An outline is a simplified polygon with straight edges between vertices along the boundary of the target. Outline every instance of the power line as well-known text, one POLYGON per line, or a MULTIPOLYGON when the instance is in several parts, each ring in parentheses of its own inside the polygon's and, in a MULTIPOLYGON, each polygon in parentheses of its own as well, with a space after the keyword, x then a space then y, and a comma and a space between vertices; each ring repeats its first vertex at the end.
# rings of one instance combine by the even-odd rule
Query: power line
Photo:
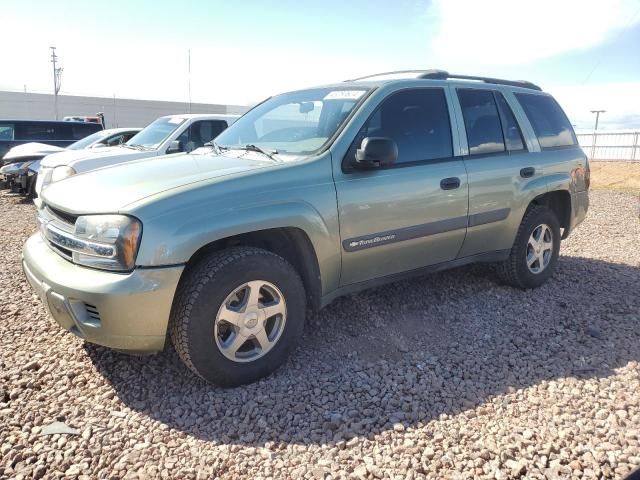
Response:
MULTIPOLYGON (((585 85, 591 77, 595 71, 600 65, 604 59, 607 52, 605 50, 600 56, 596 63, 587 75, 581 84, 581 85, 585 85)), ((625 30, 632 25, 636 18, 640 13, 640 9, 639 7, 631 18, 631 19, 624 27, 621 32, 625 30)))

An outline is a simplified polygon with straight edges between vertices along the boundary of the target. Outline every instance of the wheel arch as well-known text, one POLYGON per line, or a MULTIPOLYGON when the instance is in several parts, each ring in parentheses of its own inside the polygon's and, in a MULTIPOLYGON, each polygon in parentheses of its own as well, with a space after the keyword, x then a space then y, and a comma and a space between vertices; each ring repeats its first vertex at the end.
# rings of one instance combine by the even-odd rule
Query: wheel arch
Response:
POLYGON ((265 229, 249 231, 214 240, 202 246, 191 256, 186 265, 183 276, 204 257, 212 253, 236 246, 243 246, 260 248, 280 256, 290 263, 296 270, 302 279, 306 293, 308 306, 315 312, 320 309, 322 294, 322 280, 317 253, 309 236, 304 230, 298 227, 278 227, 265 229))
POLYGON ((534 205, 540 205, 545 206, 551 210, 557 217, 563 231, 561 239, 565 239, 569 235, 571 226, 571 214, 572 210, 571 199, 571 194, 566 190, 553 190, 537 196, 529 203, 529 208, 534 205))

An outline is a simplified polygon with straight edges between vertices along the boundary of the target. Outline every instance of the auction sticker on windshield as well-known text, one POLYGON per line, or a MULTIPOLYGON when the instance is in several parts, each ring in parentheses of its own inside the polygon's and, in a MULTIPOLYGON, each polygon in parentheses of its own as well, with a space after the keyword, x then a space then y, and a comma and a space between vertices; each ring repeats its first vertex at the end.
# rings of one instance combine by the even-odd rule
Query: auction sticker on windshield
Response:
POLYGON ((168 121, 168 123, 179 124, 183 122, 184 120, 184 118, 178 117, 171 117, 168 121))
POLYGON ((324 100, 349 99, 355 100, 360 98, 367 90, 335 90, 337 91, 332 91, 324 97, 324 100))

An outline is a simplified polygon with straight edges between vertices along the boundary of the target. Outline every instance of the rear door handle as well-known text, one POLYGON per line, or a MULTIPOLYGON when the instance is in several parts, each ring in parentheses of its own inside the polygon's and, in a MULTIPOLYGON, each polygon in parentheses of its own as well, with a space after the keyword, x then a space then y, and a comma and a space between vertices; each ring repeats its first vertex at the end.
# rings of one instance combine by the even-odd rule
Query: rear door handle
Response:
POLYGON ((457 177, 450 177, 441 180, 440 185, 441 189, 446 190, 450 190, 459 188, 461 183, 459 178, 457 177))
POLYGON ((533 167, 525 167, 520 170, 520 176, 523 178, 529 178, 535 175, 535 168, 533 167))

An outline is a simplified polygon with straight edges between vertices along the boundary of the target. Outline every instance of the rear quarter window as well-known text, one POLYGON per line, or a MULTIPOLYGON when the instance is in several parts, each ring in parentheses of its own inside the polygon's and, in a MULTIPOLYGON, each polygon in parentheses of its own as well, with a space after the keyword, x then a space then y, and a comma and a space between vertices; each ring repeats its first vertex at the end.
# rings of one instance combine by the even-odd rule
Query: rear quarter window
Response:
POLYGON ((553 148, 577 145, 577 141, 571 125, 566 115, 557 102, 551 96, 532 94, 516 93, 515 96, 522 107, 531 124, 540 144, 541 148, 553 148))

